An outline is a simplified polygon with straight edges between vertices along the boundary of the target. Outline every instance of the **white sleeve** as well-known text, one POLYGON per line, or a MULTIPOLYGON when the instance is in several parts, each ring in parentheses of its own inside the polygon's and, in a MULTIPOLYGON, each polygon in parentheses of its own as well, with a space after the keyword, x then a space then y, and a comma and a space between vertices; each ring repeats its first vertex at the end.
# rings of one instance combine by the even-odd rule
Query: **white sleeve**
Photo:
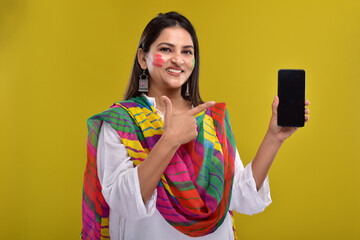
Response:
POLYGON ((110 124, 103 122, 99 135, 97 153, 97 164, 99 181, 102 187, 102 193, 111 210, 116 212, 120 216, 130 220, 135 221, 145 217, 150 216, 155 212, 157 192, 155 188, 155 190, 151 198, 144 204, 141 194, 137 167, 134 166, 122 141, 116 130, 112 128, 110 124))
POLYGON ((256 187, 256 183, 253 177, 251 165, 252 163, 249 164, 244 168, 237 149, 236 150, 235 168, 234 179, 231 201, 230 202, 230 209, 243 214, 251 215, 262 212, 272 201, 270 195, 269 181, 267 175, 261 188, 257 191, 256 187))

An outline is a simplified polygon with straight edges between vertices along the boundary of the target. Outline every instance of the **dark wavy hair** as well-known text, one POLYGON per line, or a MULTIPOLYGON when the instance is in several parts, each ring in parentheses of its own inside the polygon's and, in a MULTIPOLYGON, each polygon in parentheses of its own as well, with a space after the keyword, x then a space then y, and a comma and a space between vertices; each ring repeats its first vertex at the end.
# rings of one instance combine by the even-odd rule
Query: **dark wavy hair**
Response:
MULTIPOLYGON (((190 100, 195 107, 203 102, 200 96, 199 89, 199 49, 198 40, 194 29, 192 25, 189 20, 182 15, 176 12, 169 12, 164 14, 161 13, 150 21, 145 28, 141 36, 139 43, 138 48, 141 48, 144 53, 148 53, 150 49, 151 44, 157 39, 160 34, 165 28, 178 26, 184 28, 191 36, 194 45, 194 49, 195 65, 193 71, 188 80, 189 88, 189 96, 185 96, 187 83, 182 85, 181 94, 184 99, 190 100)), ((136 54, 129 82, 124 97, 124 101, 142 94, 138 91, 139 85, 139 77, 143 71, 137 59, 137 54, 136 54)))

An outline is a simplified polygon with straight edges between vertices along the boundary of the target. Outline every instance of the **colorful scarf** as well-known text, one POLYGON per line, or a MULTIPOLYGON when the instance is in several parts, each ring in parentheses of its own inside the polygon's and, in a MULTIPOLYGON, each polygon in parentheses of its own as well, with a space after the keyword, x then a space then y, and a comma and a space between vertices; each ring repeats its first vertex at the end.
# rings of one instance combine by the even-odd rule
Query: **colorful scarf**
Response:
MULTIPOLYGON (((224 103, 217 103, 216 105, 196 115, 198 130, 198 135, 196 139, 179 147, 162 176, 157 187, 157 198, 156 207, 166 221, 179 231, 191 237, 203 236, 213 232, 221 225, 227 214, 230 203, 234 172, 235 150, 235 141, 231 128, 227 111, 224 103)), ((140 96, 129 100, 113 104, 110 109, 88 119, 87 162, 84 179, 82 211, 83 219, 82 239, 109 239, 109 207, 101 193, 102 189, 98 179, 96 161, 98 137, 103 120, 109 123, 119 134, 135 166, 141 164, 155 145, 163 133, 163 120, 146 98, 140 96)))

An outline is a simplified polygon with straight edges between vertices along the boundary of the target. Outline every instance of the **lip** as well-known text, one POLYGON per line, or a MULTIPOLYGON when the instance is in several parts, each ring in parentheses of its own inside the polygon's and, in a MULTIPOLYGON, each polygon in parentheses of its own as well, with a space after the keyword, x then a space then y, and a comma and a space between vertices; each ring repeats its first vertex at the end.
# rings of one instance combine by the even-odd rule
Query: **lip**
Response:
POLYGON ((184 71, 184 70, 178 67, 168 67, 170 68, 166 68, 166 72, 171 75, 173 76, 177 76, 181 75, 184 71), (182 72, 172 72, 167 70, 170 69, 181 71, 182 72))

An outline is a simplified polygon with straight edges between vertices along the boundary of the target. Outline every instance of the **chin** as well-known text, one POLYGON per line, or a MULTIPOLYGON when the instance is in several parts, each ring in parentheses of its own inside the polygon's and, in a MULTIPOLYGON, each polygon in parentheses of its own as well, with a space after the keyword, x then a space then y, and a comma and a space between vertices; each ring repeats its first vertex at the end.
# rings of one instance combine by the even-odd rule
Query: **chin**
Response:
POLYGON ((181 86, 187 81, 185 81, 182 79, 172 79, 164 82, 166 83, 165 84, 170 88, 175 89, 183 87, 181 86))

